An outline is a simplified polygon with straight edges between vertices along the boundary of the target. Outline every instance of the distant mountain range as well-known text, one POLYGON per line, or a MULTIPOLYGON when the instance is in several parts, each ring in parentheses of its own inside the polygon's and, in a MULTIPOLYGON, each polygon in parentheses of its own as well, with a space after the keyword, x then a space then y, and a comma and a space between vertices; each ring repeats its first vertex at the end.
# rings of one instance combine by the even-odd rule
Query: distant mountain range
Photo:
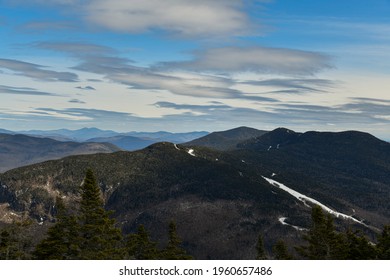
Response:
POLYGON ((162 132, 136 132, 120 133, 109 130, 102 130, 95 128, 85 128, 77 130, 71 130, 63 129, 46 131, 36 130, 14 132, 8 130, 0 129, 0 134, 4 134, 0 137, 0 173, 10 169, 23 166, 48 160, 57 159, 67 156, 72 155, 113 152, 121 150, 132 151, 142 149, 150 145, 158 142, 167 141, 174 143, 183 143, 208 134, 208 132, 173 133, 161 131, 162 132))
POLYGON ((32 130, 24 131, 10 132, 13 134, 22 134, 36 137, 40 137, 51 138, 56 140, 82 142, 87 140, 91 138, 100 137, 109 137, 118 135, 119 133, 113 131, 107 130, 102 130, 95 128, 83 128, 76 130, 61 129, 55 130, 32 130))
POLYGON ((22 134, 36 137, 40 137, 51 138, 56 140, 82 142, 90 141, 94 138, 104 138, 109 139, 110 137, 125 136, 129 136, 136 137, 142 139, 149 140, 153 140, 155 144, 157 142, 167 141, 175 143, 181 143, 189 141, 209 134, 208 132, 202 131, 198 132, 178 133, 174 133, 162 131, 158 132, 125 132, 123 133, 110 130, 101 130, 97 128, 84 128, 76 130, 61 129, 55 130, 39 130, 17 131, 17 132, 1 129, 0 128, 0 133, 11 134, 22 134))
POLYGON ((24 135, 0 134, 0 173, 10 169, 44 161, 62 158, 66 156, 84 154, 109 153, 121 150, 114 145, 109 143, 88 143, 66 142, 57 141, 49 138, 40 138, 24 135))
POLYGON ((310 209, 313 204, 317 204, 334 216, 338 228, 360 229, 375 241, 375 235, 386 224, 390 224, 390 144, 364 132, 350 131, 337 133, 313 132, 298 133, 286 128, 281 128, 268 132, 257 131, 249 128, 238 128, 229 131, 214 133, 189 143, 181 144, 161 142, 133 152, 121 151, 113 153, 73 156, 14 169, 0 175, 0 204, 4 206, 0 218, 3 222, 28 216, 50 225, 55 197, 61 195, 70 207, 78 200, 79 188, 87 168, 93 168, 104 196, 107 208, 114 211, 114 215, 124 232, 133 232, 140 223, 153 233, 152 239, 159 240, 166 238, 165 226, 173 219, 177 222, 179 234, 187 251, 198 259, 253 259, 256 253, 255 247, 258 234, 262 234, 266 244, 273 244, 281 238, 291 247, 300 242, 302 233, 310 224, 310 209))

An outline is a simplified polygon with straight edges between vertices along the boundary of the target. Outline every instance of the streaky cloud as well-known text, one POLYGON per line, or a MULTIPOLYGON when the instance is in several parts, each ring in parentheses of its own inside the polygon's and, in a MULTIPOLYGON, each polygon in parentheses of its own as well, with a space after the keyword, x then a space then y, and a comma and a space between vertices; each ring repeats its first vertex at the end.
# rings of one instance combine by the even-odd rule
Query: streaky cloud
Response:
POLYGON ((75 73, 67 72, 61 72, 50 70, 42 69, 47 67, 45 66, 39 65, 18 60, 0 58, 0 68, 6 69, 16 73, 16 74, 38 80, 47 81, 77 82, 79 77, 75 73))
POLYGON ((32 45, 36 48, 44 49, 59 52, 65 53, 75 57, 80 57, 98 55, 105 55, 116 54, 116 51, 112 48, 105 46, 97 44, 86 43, 82 42, 72 42, 47 41, 43 42, 39 42, 32 45))
POLYGON ((249 72, 294 75, 312 75, 316 73, 333 67, 331 61, 330 57, 322 53, 283 48, 276 48, 256 46, 257 47, 225 47, 210 49, 206 49, 202 51, 195 52, 193 60, 178 62, 166 62, 159 65, 161 68, 182 69, 193 71, 205 71, 221 73, 236 73, 249 72))
POLYGON ((150 90, 167 90, 173 94, 197 97, 218 98, 244 99, 249 100, 269 102, 275 102, 276 99, 253 94, 249 95, 236 89, 231 88, 238 83, 233 78, 211 75, 206 73, 182 71, 166 71, 166 69, 161 69, 157 67, 144 67, 134 66, 132 60, 125 58, 104 55, 84 55, 80 56, 81 62, 72 69, 93 73, 104 75, 105 78, 116 83, 128 85, 133 89, 150 90))
POLYGON ((95 91, 96 89, 95 88, 91 86, 87 86, 83 87, 82 86, 78 86, 77 88, 76 86, 76 89, 85 90, 92 91, 90 90, 95 91))
POLYGON ((284 92, 290 94, 299 94, 311 92, 310 93, 316 92, 319 93, 324 93, 328 91, 328 89, 334 88, 338 83, 332 80, 322 79, 304 79, 282 78, 272 79, 257 80, 242 82, 242 84, 254 85, 255 86, 268 87, 283 88, 282 90, 272 91, 269 93, 282 93, 284 92))
POLYGON ((358 97, 355 97, 351 98, 352 100, 362 103, 385 103, 390 104, 390 99, 380 99, 374 98, 358 97))
POLYGON ((52 93, 47 92, 39 91, 33 88, 23 87, 13 87, 2 85, 0 85, 0 93, 5 94, 11 94, 26 95, 45 96, 60 96, 60 95, 52 93))
POLYGON ((78 99, 72 99, 67 102, 72 103, 81 104, 85 104, 87 103, 78 99))

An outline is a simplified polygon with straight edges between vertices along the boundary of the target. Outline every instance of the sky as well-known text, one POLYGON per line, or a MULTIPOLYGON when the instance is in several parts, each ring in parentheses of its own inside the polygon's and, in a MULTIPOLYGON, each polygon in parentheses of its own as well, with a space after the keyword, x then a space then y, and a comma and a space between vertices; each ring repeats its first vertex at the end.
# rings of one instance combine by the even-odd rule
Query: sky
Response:
POLYGON ((216 131, 245 126, 268 130, 283 126, 296 131, 320 130, 325 131, 359 130, 368 132, 383 139, 390 139, 390 0, 298 0, 213 0, 109 0, 0 0, 0 128, 17 131, 32 129, 48 130, 61 128, 74 129, 89 127, 119 131, 169 131, 173 132, 216 131))

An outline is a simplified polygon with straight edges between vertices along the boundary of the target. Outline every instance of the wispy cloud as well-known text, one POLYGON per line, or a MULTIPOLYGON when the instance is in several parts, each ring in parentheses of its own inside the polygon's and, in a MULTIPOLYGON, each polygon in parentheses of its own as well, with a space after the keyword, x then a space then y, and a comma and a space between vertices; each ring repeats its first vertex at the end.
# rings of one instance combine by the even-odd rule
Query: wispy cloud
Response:
MULTIPOLYGON (((159 65, 158 67, 143 67, 135 66, 132 60, 118 56, 113 56, 116 54, 115 50, 99 45, 80 43, 66 43, 42 42, 35 44, 36 47, 55 51, 65 53, 80 60, 80 63, 72 68, 76 70, 103 75, 107 79, 114 82, 127 85, 134 89, 149 90, 165 90, 178 95, 192 96, 194 97, 244 99, 256 101, 260 101, 275 102, 273 98, 261 96, 260 94, 246 94, 239 90, 233 88, 236 83, 236 81, 230 77, 225 77, 213 75, 209 73, 202 73, 199 71, 173 71, 159 65)), ((91 89, 89 88, 84 88, 76 87, 80 89, 91 89)))
POLYGON ((371 99, 367 98, 354 98, 352 102, 344 105, 340 108, 346 111, 354 112, 361 115, 368 116, 372 117, 374 119, 378 119, 383 121, 387 121, 390 125, 390 100, 371 99))
POLYGON ((67 102, 72 103, 81 104, 85 104, 87 103, 78 99, 72 99, 67 102))
POLYGON ((155 106, 174 109, 179 111, 193 112, 197 119, 203 122, 206 120, 222 123, 226 126, 226 121, 223 116, 229 115, 229 120, 233 125, 245 124, 245 121, 256 126, 256 120, 260 119, 263 126, 281 125, 289 127, 294 127, 305 131, 309 129, 326 129, 333 125, 337 125, 338 129, 360 129, 370 124, 375 123, 377 128, 371 128, 381 136, 387 133, 386 128, 390 123, 390 103, 375 104, 363 101, 343 104, 335 106, 326 106, 307 104, 299 104, 273 103, 265 107, 253 108, 246 108, 229 106, 225 104, 196 105, 186 104, 179 104, 171 102, 158 102, 154 104, 155 106))
POLYGON ((107 74, 114 74, 130 72, 137 71, 143 71, 148 68, 137 67, 132 65, 133 61, 126 58, 113 56, 101 55, 86 55, 81 57, 77 57, 82 61, 72 69, 93 73, 106 75, 107 74))
POLYGON ((189 110, 203 113, 213 111, 217 109, 220 110, 228 110, 233 108, 220 102, 219 102, 212 105, 197 105, 183 104, 179 104, 171 102, 165 102, 159 101, 161 102, 157 102, 153 105, 159 108, 170 108, 178 110, 189 110))
POLYGON ((175 94, 196 97, 230 99, 244 99, 258 101, 275 102, 275 99, 263 96, 260 94, 254 95, 250 95, 231 87, 236 84, 234 80, 226 78, 200 74, 180 72, 166 74, 152 71, 130 71, 126 73, 106 75, 106 77, 113 81, 125 84, 138 89, 167 90, 175 94))
POLYGON ((134 114, 121 112, 95 109, 77 108, 58 109, 52 108, 42 108, 35 108, 34 111, 37 112, 45 112, 55 116, 63 116, 65 119, 86 120, 93 122, 99 121, 108 122, 118 121, 122 119, 127 120, 131 118, 134 114))
POLYGON ((382 103, 390 105, 390 99, 379 99, 375 98, 359 97, 350 98, 353 100, 353 101, 361 103, 382 103))
POLYGON ((89 91, 94 90, 92 91, 97 90, 95 88, 91 86, 87 86, 83 87, 82 86, 79 86, 75 88, 77 89, 84 90, 88 90, 89 91))
POLYGON ((327 69, 332 68, 331 60, 329 56, 320 53, 290 49, 263 47, 228 47, 209 49, 196 52, 193 60, 181 62, 170 62, 161 64, 160 67, 176 68, 197 71, 207 71, 223 73, 249 72, 262 73, 284 74, 289 75, 311 75, 317 72, 327 69))
POLYGON ((168 90, 173 93, 181 95, 203 97, 226 98, 233 97, 239 95, 239 92, 235 90, 229 89, 229 84, 224 79, 220 79, 204 76, 203 79, 195 80, 188 77, 186 78, 173 75, 149 71, 136 71, 130 71, 119 74, 112 73, 106 76, 111 80, 131 86, 138 89, 147 89, 168 90))
POLYGON ((281 89, 269 91, 269 93, 281 93, 294 94, 317 93, 324 93, 331 89, 335 87, 341 83, 332 80, 324 79, 312 79, 308 78, 304 79, 286 78, 277 78, 273 79, 253 80, 240 83, 243 84, 268 88, 268 87, 281 89))
POLYGON ((11 71, 18 75, 27 77, 38 80, 47 81, 54 81, 75 82, 78 80, 78 76, 76 74, 69 72, 59 72, 51 70, 45 70, 46 66, 39 65, 17 60, 9 59, 0 59, 0 68, 6 69, 11 71))
MULTIPOLYGON (((305 104, 279 104, 273 107, 272 111, 280 116, 290 119, 291 124, 295 125, 305 123, 311 126, 320 127, 329 124, 335 124, 340 129, 356 129, 360 130, 370 124, 374 124, 379 127, 382 125, 390 126, 390 104, 385 104, 381 105, 363 102, 361 103, 353 103, 355 102, 326 107, 325 106, 305 104)), ((385 131, 381 131, 381 133, 388 133, 385 131)))
POLYGON ((112 48, 106 46, 95 44, 79 42, 52 42, 46 41, 48 42, 39 42, 32 45, 37 48, 55 51, 65 53, 74 57, 81 57, 98 55, 100 56, 105 55, 116 54, 117 52, 112 48))
POLYGON ((232 47, 208 49, 196 52, 193 60, 188 61, 160 63, 149 67, 143 67, 135 66, 133 61, 127 58, 121 57, 117 51, 111 48, 101 45, 76 42, 40 42, 33 45, 38 48, 64 53, 76 58, 81 62, 72 69, 103 75, 107 79, 117 83, 128 85, 135 89, 150 90, 166 90, 174 94, 198 97, 217 98, 243 99, 257 101, 273 102, 277 100, 262 95, 265 91, 260 91, 255 94, 247 94, 235 86, 242 84, 273 87, 281 93, 292 94, 311 92, 323 92, 326 87, 330 87, 332 82, 328 80, 318 79, 291 78, 243 82, 236 80, 233 75, 248 72, 254 73, 258 76, 265 73, 299 76, 311 75, 315 73, 331 67, 331 61, 329 57, 319 53, 288 49, 257 47, 232 47))
POLYGON ((40 91, 36 89, 32 88, 20 87, 13 87, 2 85, 0 85, 0 93, 6 94, 10 94, 29 95, 48 96, 60 96, 57 94, 46 92, 40 91))

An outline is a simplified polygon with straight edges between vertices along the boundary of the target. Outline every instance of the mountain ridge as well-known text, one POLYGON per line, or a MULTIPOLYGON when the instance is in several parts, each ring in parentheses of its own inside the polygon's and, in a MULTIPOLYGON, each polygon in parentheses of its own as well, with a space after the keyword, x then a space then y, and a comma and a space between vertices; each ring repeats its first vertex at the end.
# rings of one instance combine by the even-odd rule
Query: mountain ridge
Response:
POLYGON ((280 128, 244 141, 233 150, 223 151, 200 146, 185 145, 166 142, 155 143, 141 150, 130 152, 122 151, 106 154, 73 156, 11 170, 0 175, 0 204, 7 207, 3 216, 29 216, 46 224, 53 218, 51 211, 57 195, 61 195, 70 206, 78 199, 78 188, 82 181, 86 168, 92 168, 95 172, 108 209, 114 211, 114 216, 125 233, 134 232, 139 224, 143 224, 152 232, 154 240, 160 240, 165 234, 161 229, 172 220, 176 220, 187 251, 199 259, 254 259, 255 252, 254 247, 258 234, 262 233, 267 243, 272 244, 282 237, 290 246, 300 243, 300 229, 310 227, 310 209, 312 201, 317 201, 336 212, 354 219, 335 218, 337 227, 358 229, 366 233, 375 241, 375 233, 384 225, 390 223, 390 211, 388 203, 390 192, 390 145, 366 133, 352 132, 332 133, 314 132, 298 133, 288 129, 280 128), (291 195, 292 190, 311 199, 303 200, 291 195), (291 189, 290 193, 281 187, 283 185, 291 189))
POLYGON ((94 127, 84 127, 84 128, 73 130, 67 129, 45 130, 36 130, 14 131, 0 129, 0 133, 11 134, 22 134, 37 137, 54 138, 55 140, 62 139, 65 141, 71 141, 84 142, 89 140, 93 138, 107 138, 119 136, 130 136, 144 139, 144 138, 157 140, 155 142, 169 141, 177 143, 186 142, 205 135, 209 133, 205 131, 182 132, 176 133, 164 131, 150 132, 139 132, 135 131, 125 132, 118 132, 110 130, 102 130, 98 128, 94 127))

